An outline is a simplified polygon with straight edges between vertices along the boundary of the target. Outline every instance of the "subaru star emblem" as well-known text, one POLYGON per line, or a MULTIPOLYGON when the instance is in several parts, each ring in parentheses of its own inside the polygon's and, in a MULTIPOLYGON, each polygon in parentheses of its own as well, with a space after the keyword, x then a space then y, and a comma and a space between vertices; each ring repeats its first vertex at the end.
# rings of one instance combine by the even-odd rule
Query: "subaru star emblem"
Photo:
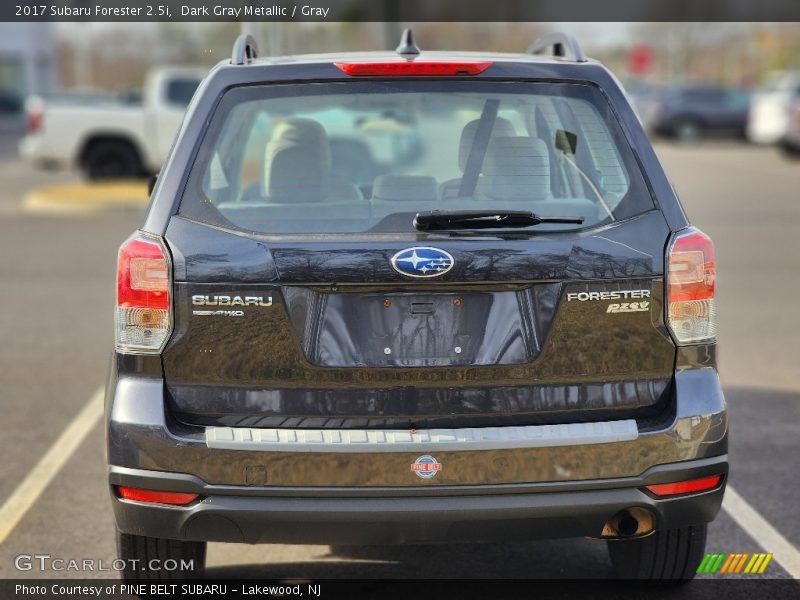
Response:
POLYGON ((400 251, 391 258, 392 267, 399 273, 408 277, 423 278, 430 278, 440 276, 450 271, 454 263, 454 259, 448 252, 432 247, 412 247, 400 251))

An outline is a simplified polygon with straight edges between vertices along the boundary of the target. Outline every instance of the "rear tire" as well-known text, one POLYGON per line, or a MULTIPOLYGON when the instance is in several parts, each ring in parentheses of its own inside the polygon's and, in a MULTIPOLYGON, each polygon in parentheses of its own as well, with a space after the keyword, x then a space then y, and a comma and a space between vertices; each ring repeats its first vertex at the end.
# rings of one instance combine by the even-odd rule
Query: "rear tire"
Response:
POLYGON ((143 172, 140 156, 131 143, 121 140, 102 140, 90 143, 85 151, 81 161, 81 166, 85 176, 91 180, 140 177, 143 172))
POLYGON ((129 582, 170 581, 201 577, 204 573, 207 542, 191 542, 141 536, 117 532, 117 556, 126 562, 121 574, 124 581, 129 582), (180 567, 188 561, 192 561, 193 568, 187 570, 180 567), (172 563, 167 561, 175 561, 176 568, 172 570, 172 563))
POLYGON ((638 539, 608 541, 608 551, 617 576, 623 579, 632 579, 666 583, 680 583, 692 580, 704 555, 707 535, 707 524, 657 531, 647 537, 638 539))

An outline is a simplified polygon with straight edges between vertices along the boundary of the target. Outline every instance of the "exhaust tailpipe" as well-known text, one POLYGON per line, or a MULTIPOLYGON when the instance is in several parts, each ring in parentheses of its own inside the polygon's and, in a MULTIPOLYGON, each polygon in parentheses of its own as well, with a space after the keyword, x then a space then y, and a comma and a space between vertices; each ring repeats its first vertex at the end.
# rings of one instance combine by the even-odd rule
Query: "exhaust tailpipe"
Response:
POLYGON ((653 514, 650 510, 640 507, 630 507, 619 512, 606 522, 602 530, 600 537, 604 539, 626 539, 630 538, 643 537, 653 532, 655 527, 655 519, 653 514))

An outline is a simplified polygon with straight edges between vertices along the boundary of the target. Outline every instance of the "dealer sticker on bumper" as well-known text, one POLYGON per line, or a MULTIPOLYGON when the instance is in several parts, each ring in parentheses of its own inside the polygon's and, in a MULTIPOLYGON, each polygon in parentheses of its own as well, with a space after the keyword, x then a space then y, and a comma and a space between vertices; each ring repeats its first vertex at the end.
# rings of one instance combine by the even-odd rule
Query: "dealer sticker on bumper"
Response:
POLYGON ((442 464, 438 462, 435 458, 429 455, 424 455, 417 458, 415 462, 411 464, 411 471, 415 473, 418 477, 425 479, 429 479, 435 476, 438 472, 442 470, 442 464))

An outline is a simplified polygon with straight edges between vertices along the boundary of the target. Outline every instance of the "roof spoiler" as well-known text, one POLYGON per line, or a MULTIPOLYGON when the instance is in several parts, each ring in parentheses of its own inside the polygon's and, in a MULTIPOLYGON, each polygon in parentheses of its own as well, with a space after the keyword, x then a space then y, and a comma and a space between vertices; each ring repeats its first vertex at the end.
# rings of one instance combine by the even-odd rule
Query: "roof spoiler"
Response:
POLYGON ((552 56, 564 58, 576 62, 586 62, 587 60, 577 40, 572 36, 563 32, 556 32, 541 37, 535 40, 528 48, 526 54, 538 54, 545 50, 552 48, 552 56))

